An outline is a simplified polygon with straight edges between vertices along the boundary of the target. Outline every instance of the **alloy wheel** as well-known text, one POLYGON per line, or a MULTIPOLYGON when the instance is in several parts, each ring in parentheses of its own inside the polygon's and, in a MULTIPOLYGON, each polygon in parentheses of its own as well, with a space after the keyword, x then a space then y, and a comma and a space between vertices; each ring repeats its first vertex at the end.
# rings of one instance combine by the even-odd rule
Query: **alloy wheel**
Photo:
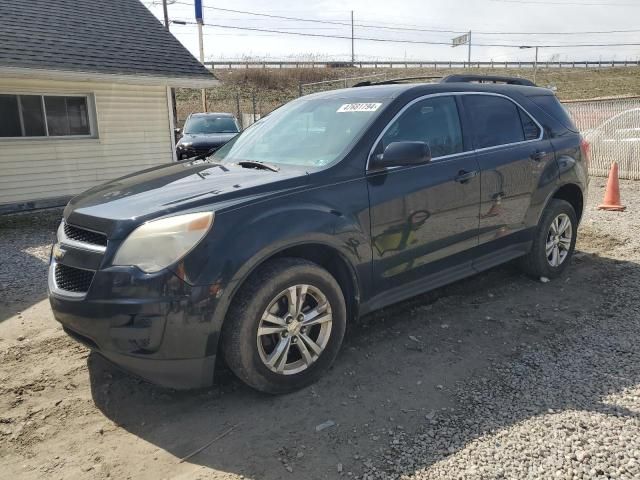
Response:
POLYGON ((569 254, 571 248, 573 236, 573 228, 569 216, 563 213, 555 217, 552 221, 547 235, 546 248, 546 254, 548 263, 553 267, 558 267, 565 261, 569 254))
POLYGON ((306 370, 320 357, 329 340, 333 321, 331 306, 326 297, 319 289, 310 285, 303 284, 292 286, 281 292, 269 303, 260 320, 257 332, 257 345, 261 360, 268 369, 281 375, 292 375, 306 370))

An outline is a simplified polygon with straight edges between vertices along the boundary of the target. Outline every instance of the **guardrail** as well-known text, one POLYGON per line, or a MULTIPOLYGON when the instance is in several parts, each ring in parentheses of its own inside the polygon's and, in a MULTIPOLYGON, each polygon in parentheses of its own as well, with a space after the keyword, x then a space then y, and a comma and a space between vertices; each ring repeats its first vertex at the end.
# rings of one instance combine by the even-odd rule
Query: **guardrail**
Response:
MULTIPOLYGON (((349 68, 426 68, 441 69, 464 68, 534 68, 536 63, 532 61, 506 61, 502 62, 492 61, 471 62, 445 61, 360 61, 356 62, 320 61, 285 61, 281 60, 271 61, 257 61, 214 61, 204 62, 205 66, 213 70, 223 68, 231 69, 238 68, 349 68)), ((640 67, 640 60, 627 60, 593 61, 585 60, 583 61, 574 61, 538 62, 537 68, 600 68, 623 67, 640 67)))

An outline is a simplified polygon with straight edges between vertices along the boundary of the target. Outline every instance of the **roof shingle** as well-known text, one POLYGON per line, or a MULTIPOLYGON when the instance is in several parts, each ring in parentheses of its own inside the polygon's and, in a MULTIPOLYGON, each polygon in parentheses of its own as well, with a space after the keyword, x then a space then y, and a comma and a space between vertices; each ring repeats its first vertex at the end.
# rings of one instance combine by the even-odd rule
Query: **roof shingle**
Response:
POLYGON ((1 0, 0 5, 0 66, 94 72, 109 74, 141 75, 212 80, 212 74, 171 34, 139 0, 1 0))

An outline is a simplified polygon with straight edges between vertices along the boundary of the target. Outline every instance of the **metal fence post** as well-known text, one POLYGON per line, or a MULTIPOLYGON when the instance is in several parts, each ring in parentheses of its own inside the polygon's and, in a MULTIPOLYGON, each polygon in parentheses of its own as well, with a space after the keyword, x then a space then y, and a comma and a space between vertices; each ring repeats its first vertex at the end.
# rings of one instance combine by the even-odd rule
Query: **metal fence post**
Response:
POLYGON ((256 120, 256 96, 255 89, 252 93, 252 97, 253 115, 253 122, 257 121, 256 120))
POLYGON ((240 96, 239 92, 236 92, 236 103, 237 113, 237 117, 239 120, 241 129, 244 129, 242 115, 240 107, 240 96))

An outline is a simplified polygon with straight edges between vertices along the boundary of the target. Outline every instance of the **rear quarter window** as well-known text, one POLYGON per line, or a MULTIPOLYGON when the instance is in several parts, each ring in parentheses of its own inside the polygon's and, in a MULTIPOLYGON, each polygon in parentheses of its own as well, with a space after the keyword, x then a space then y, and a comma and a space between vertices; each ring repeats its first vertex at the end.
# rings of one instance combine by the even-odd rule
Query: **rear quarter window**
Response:
POLYGON ((566 128, 574 132, 578 132, 578 130, 568 111, 559 101, 554 95, 536 95, 528 97, 529 99, 566 128))

